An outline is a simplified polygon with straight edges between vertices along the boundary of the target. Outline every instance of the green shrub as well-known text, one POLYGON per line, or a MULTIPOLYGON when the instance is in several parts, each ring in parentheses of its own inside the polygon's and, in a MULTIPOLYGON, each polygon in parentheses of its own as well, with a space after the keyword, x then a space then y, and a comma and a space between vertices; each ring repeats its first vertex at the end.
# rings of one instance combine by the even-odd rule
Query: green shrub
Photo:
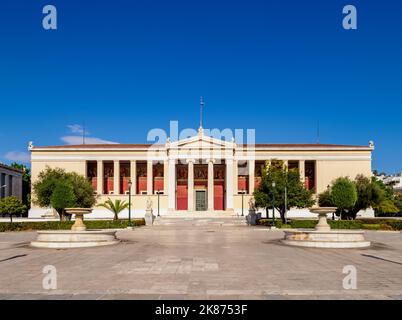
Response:
MULTIPOLYGON (((257 219, 257 225, 266 226, 272 226, 272 219, 257 219)), ((278 219, 275 219, 275 226, 278 228, 282 228, 283 222, 282 224, 282 220, 278 219)))
POLYGON ((378 224, 363 224, 363 229, 370 230, 381 230, 381 227, 384 225, 378 224))
MULTIPOLYGON (((42 230, 69 230, 74 223, 74 221, 48 221, 46 222, 29 222, 7 223, 0 223, 0 232, 13 231, 19 231, 42 230)), ((121 220, 117 221, 107 220, 89 220, 84 222, 88 229, 115 229, 126 228, 128 225, 128 220, 121 220)), ((145 225, 145 219, 135 219, 131 221, 133 226, 140 226, 145 225)))
POLYGON ((291 219, 290 224, 292 228, 308 229, 315 228, 315 227, 318 222, 318 220, 292 220, 291 219))
POLYGON ((361 229, 363 228, 363 224, 361 221, 355 220, 336 220, 334 221, 332 220, 328 221, 328 222, 332 229, 361 229))
POLYGON ((391 220, 387 222, 386 225, 390 226, 393 230, 402 230, 402 221, 400 220, 391 220))

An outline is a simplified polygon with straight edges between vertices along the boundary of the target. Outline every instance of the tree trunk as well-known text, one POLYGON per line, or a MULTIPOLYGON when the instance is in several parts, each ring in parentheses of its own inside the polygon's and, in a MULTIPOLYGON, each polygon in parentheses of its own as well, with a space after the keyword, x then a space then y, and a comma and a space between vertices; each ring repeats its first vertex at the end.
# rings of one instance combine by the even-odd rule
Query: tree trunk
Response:
POLYGON ((280 215, 282 222, 283 223, 287 222, 285 220, 285 208, 281 208, 277 210, 280 212, 280 215))

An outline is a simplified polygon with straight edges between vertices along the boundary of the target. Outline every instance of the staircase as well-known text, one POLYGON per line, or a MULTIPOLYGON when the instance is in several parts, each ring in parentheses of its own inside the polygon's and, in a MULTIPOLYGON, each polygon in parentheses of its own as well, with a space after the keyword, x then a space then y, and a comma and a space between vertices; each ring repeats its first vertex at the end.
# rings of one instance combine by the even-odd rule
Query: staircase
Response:
POLYGON ((229 213, 222 214, 216 213, 204 214, 200 214, 198 211, 197 214, 185 213, 164 215, 156 218, 153 225, 161 225, 165 226, 170 225, 178 225, 189 224, 197 226, 213 226, 211 225, 220 226, 245 226, 247 225, 245 217, 242 217, 235 214, 227 214, 229 213))

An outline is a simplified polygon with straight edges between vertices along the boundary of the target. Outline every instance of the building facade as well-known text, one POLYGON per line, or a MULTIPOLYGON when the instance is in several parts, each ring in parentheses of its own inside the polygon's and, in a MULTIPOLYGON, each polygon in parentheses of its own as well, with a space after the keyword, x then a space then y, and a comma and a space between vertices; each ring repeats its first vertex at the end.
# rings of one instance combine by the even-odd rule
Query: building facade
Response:
POLYGON ((11 196, 15 196, 22 201, 22 179, 23 171, 6 165, 1 163, 0 164, 0 199, 11 196))
MULTIPOLYGON (((160 145, 136 144, 78 145, 44 147, 30 146, 32 170, 32 183, 36 181, 38 174, 48 166, 53 168, 58 167, 84 175, 91 183, 97 196, 97 202, 102 204, 107 198, 128 200, 129 184, 131 180, 132 208, 132 215, 140 217, 144 216, 147 200, 151 198, 155 214, 159 210, 160 215, 193 213, 232 214, 248 210, 248 203, 255 189, 261 181, 262 168, 267 161, 281 161, 290 168, 297 168, 305 187, 319 194, 338 176, 350 176, 353 180, 358 173, 371 177, 371 160, 373 145, 365 146, 357 146, 314 144, 271 144, 237 145, 234 141, 230 142, 205 136, 201 127, 197 136, 160 145)), ((48 209, 36 207, 33 202, 29 217, 42 217, 48 209)), ((90 217, 111 217, 112 215, 103 208, 95 207, 90 217)), ((307 216, 308 210, 292 210, 288 216, 307 216)), ((121 217, 127 217, 127 211, 122 213, 121 217)))

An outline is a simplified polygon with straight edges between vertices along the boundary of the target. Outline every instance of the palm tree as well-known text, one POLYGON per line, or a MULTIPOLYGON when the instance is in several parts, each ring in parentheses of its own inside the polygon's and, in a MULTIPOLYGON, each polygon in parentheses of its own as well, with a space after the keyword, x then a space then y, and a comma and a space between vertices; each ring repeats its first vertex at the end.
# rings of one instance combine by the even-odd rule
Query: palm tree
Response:
POLYGON ((99 206, 103 207, 114 213, 114 220, 118 220, 118 214, 129 206, 125 201, 120 200, 116 200, 113 202, 109 197, 108 200, 103 203, 104 204, 99 204, 99 206))

